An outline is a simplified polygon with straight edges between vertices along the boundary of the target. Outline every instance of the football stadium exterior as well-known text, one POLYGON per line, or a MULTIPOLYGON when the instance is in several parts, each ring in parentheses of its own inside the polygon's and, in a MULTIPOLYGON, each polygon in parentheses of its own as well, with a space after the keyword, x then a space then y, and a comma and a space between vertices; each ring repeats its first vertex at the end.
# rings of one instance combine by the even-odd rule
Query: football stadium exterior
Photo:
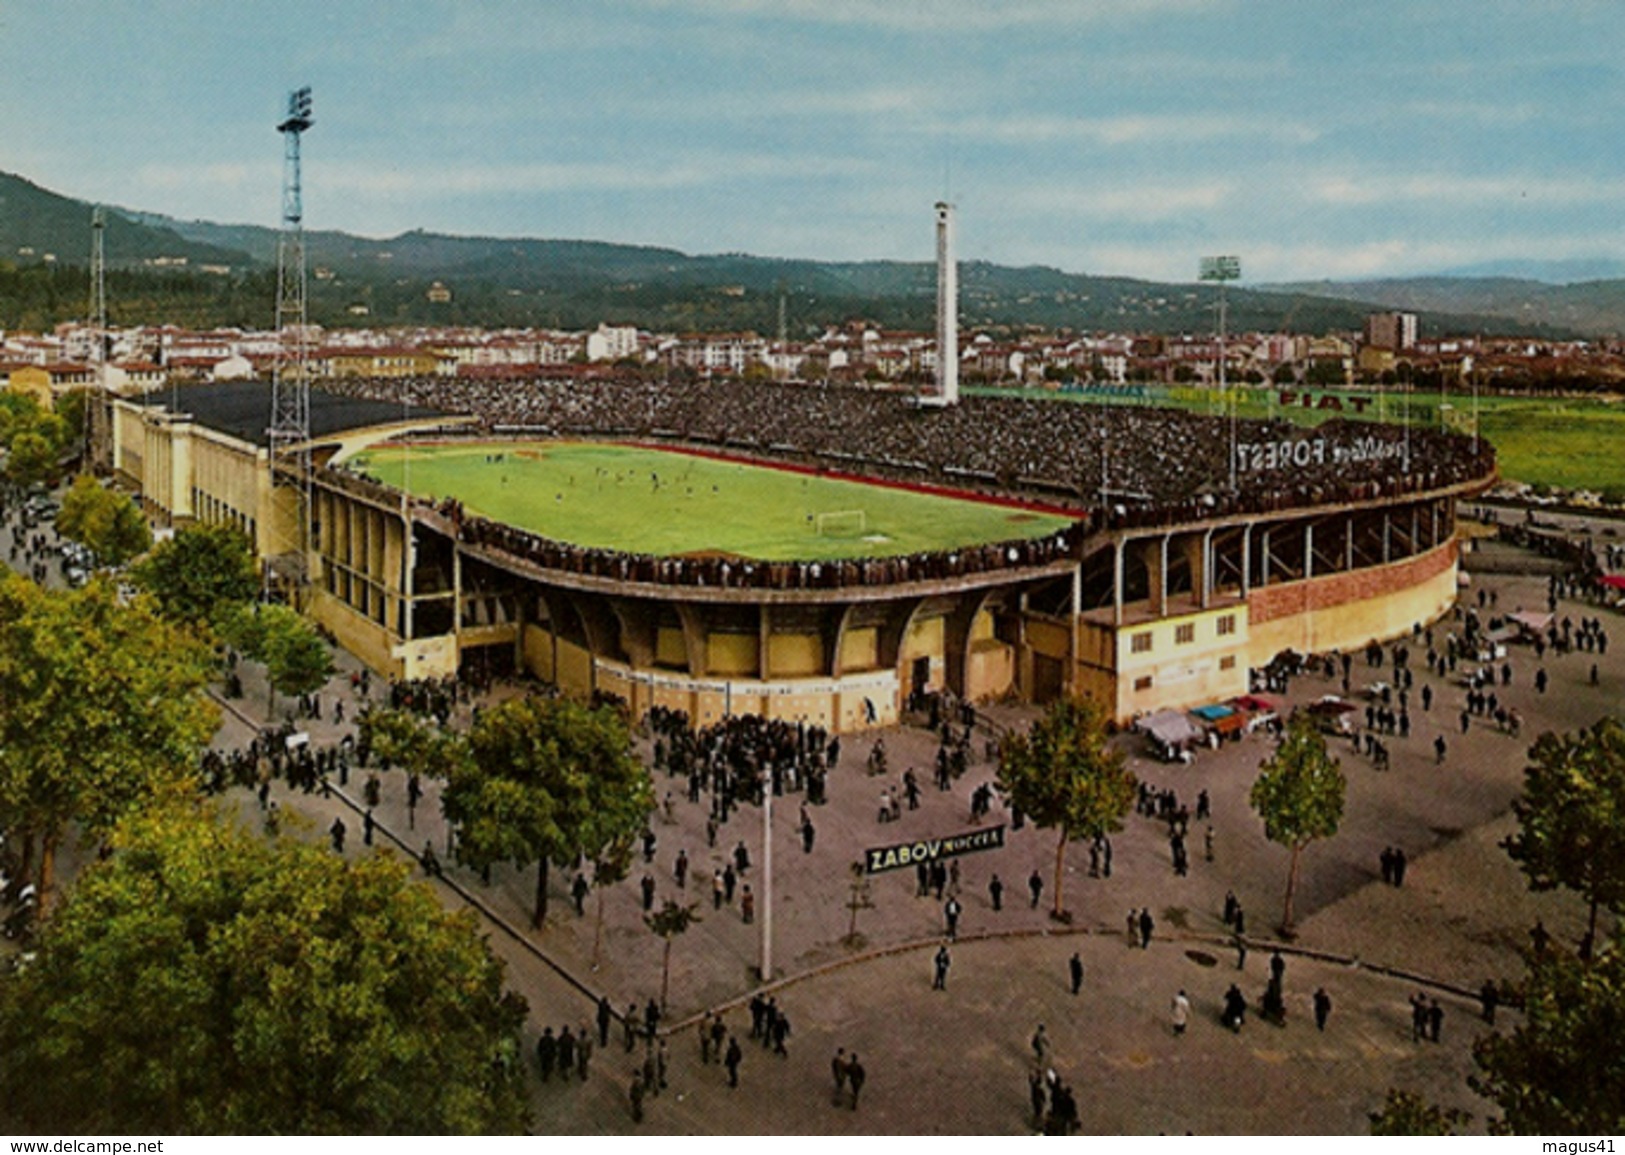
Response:
POLYGON ((1163 409, 1097 408, 1060 402, 971 397, 954 407, 923 409, 894 394, 815 386, 704 382, 681 388, 612 380, 511 383, 498 395, 445 380, 335 382, 311 395, 313 477, 307 534, 297 490, 274 484, 265 431, 268 387, 250 381, 114 401, 113 465, 160 522, 230 521, 244 528, 267 563, 308 539, 298 596, 305 611, 373 669, 395 678, 441 677, 471 665, 532 674, 572 692, 620 697, 639 715, 654 704, 684 710, 700 725, 740 712, 807 721, 840 731, 893 722, 915 694, 946 691, 968 700, 1094 696, 1119 719, 1245 694, 1249 671, 1282 652, 1357 648, 1436 619, 1457 591, 1456 503, 1493 483, 1494 457, 1489 447, 1443 433, 1337 422, 1307 431, 1276 421, 1229 422, 1163 409), (1037 500, 1075 513, 1071 527, 1043 536, 905 556, 768 562, 729 556, 654 556, 572 545, 467 513, 453 493, 431 501, 379 483, 343 466, 363 448, 417 431, 444 437, 584 437, 662 445, 772 465, 1003 500, 1037 500))

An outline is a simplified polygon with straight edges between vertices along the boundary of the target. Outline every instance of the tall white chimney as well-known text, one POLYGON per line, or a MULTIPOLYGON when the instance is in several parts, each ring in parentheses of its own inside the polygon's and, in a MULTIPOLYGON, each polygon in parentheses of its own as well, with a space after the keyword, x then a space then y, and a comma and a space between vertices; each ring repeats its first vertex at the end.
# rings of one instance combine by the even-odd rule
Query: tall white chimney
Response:
POLYGON ((942 405, 957 405, 959 358, 957 304, 957 265, 954 253, 953 205, 939 201, 935 206, 936 216, 937 288, 936 341, 936 403, 942 405))

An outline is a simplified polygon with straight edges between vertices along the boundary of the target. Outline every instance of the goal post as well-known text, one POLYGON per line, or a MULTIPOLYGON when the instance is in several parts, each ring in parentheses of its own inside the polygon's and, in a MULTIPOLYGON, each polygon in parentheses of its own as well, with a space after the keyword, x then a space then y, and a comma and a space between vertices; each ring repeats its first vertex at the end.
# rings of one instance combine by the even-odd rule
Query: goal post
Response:
POLYGON ((866 512, 861 509, 821 512, 814 516, 815 533, 819 536, 830 537, 862 537, 867 531, 866 512))

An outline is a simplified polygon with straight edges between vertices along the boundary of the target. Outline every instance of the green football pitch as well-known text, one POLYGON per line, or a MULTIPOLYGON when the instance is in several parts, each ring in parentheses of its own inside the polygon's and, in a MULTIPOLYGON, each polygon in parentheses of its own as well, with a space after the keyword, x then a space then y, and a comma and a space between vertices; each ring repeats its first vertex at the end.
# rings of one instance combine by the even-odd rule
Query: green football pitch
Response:
POLYGON ((471 513, 573 544, 662 556, 725 554, 764 560, 800 560, 887 556, 1047 535, 1070 523, 1064 516, 656 449, 601 443, 534 441, 375 448, 352 459, 353 466, 383 482, 421 496, 457 499, 471 513))

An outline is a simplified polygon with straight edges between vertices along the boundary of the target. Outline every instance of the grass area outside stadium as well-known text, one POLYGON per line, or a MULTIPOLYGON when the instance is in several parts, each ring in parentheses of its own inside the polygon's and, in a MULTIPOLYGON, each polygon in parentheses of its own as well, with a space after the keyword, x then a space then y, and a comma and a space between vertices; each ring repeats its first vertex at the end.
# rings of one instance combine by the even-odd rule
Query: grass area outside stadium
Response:
POLYGON ((375 447, 351 460, 352 467, 414 495, 458 499, 468 512, 575 545, 663 556, 728 555, 770 561, 894 556, 1042 536, 1064 528, 1072 519, 1053 512, 729 460, 678 451, 611 443, 561 441, 487 442, 375 447))

